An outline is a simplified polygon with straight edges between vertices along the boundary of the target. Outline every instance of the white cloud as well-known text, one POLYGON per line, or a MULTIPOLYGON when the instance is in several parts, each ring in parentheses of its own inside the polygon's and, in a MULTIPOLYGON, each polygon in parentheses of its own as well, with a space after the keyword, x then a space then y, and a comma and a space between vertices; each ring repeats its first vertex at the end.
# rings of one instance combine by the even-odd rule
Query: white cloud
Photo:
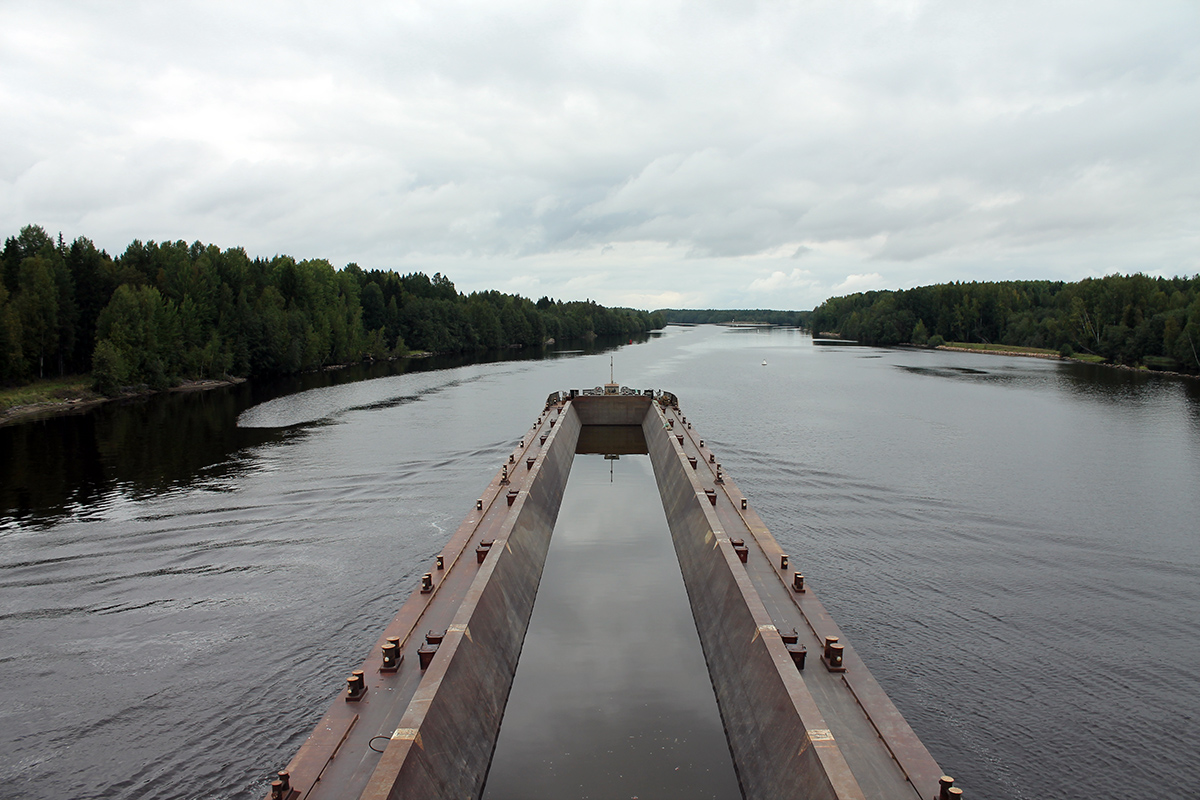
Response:
POLYGON ((854 293, 889 288, 884 286, 884 277, 878 273, 869 273, 865 274, 848 274, 844 280, 832 287, 831 292, 832 296, 839 296, 854 293))
POLYGON ((805 287, 816 284, 810 272, 806 270, 792 269, 790 273, 777 270, 766 277, 756 279, 750 282, 749 289, 753 291, 775 292, 784 289, 793 289, 799 287, 805 287))

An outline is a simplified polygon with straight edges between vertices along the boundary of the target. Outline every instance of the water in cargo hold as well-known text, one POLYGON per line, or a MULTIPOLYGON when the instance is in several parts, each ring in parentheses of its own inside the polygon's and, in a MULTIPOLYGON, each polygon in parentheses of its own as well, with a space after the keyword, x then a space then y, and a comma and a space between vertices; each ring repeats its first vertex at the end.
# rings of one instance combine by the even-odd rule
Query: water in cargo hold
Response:
POLYGON ((575 456, 485 789, 485 800, 579 797, 652 797, 737 798, 741 796, 648 455, 628 455, 606 460, 599 454, 575 456))

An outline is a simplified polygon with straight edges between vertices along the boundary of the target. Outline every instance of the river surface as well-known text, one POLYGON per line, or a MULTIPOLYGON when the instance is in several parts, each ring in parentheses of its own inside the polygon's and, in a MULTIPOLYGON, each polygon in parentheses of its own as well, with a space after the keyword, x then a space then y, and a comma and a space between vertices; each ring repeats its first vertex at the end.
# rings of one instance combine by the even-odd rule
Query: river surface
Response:
POLYGON ((610 352, 559 352, 539 361, 425 362, 409 373, 392 366, 101 407, 87 414, 0 428, 0 793, 4 798, 257 798, 300 744, 540 409, 549 391, 603 384, 613 355, 619 383, 669 389, 721 460, 941 766, 974 798, 1190 796, 1200 779, 1200 382, 1066 363, 973 354, 821 345, 797 330, 745 331, 681 327, 610 352))

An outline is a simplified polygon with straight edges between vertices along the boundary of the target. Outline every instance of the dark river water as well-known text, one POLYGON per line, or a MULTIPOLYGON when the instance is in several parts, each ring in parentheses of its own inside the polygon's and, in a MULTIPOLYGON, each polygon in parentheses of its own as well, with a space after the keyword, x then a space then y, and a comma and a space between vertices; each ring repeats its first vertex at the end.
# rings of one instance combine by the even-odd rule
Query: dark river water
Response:
MULTIPOLYGON (((88 414, 0 428, 0 798, 256 798, 293 754, 538 411, 550 391, 605 383, 613 354, 618 382, 671 390, 939 763, 973 797, 1195 797, 1200 770, 1200 382, 1034 359, 821 345, 797 331, 755 332, 683 327, 610 352, 560 352, 542 360, 421 363, 405 374, 394 365, 103 407, 88 414)), ((623 456, 619 470, 632 475, 640 461, 623 456)))

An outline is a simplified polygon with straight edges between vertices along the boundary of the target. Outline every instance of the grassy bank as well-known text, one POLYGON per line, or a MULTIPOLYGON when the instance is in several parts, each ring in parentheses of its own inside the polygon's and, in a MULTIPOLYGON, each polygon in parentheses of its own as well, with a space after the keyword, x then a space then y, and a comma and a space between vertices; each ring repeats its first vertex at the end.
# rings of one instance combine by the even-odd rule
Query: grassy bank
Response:
MULTIPOLYGON (((1010 355, 1022 355, 1043 358, 1063 358, 1058 351, 1050 349, 1018 346, 1012 345, 963 342, 948 342, 944 345, 945 349, 982 352, 1010 355)), ((1102 356, 1084 353, 1075 353, 1065 358, 1072 360, 1088 363, 1107 363, 1102 356)))
POLYGON ((946 342, 946 347, 957 349, 986 351, 993 352, 1015 353, 1053 357, 1059 356, 1058 351, 1049 349, 998 344, 991 344, 967 342, 946 342))
POLYGON ((65 377, 40 380, 24 386, 0 389, 0 413, 19 407, 103 399, 92 388, 92 380, 90 375, 75 375, 65 377))

